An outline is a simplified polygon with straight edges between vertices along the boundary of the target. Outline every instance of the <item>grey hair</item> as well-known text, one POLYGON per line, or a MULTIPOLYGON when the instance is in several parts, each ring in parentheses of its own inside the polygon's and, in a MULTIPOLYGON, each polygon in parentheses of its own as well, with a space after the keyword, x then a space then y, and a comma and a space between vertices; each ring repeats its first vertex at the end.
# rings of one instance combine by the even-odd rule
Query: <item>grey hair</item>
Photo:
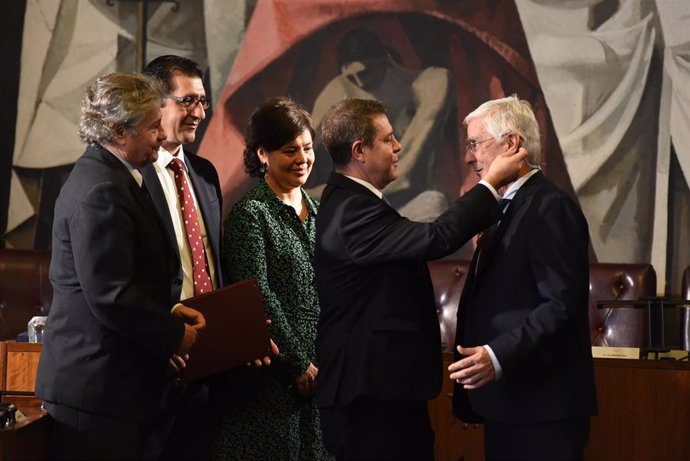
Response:
POLYGON ((161 107, 162 101, 162 92, 160 84, 151 78, 135 73, 111 73, 97 78, 93 84, 88 87, 83 98, 79 123, 79 137, 87 144, 109 144, 115 141, 118 129, 133 132, 144 119, 146 112, 157 107, 161 107))
POLYGON ((539 166, 541 154, 541 144, 539 126, 530 103, 514 94, 508 97, 487 101, 466 116, 462 124, 466 126, 475 119, 482 119, 486 130, 492 137, 499 139, 511 133, 515 133, 522 138, 522 146, 527 150, 529 162, 539 166))

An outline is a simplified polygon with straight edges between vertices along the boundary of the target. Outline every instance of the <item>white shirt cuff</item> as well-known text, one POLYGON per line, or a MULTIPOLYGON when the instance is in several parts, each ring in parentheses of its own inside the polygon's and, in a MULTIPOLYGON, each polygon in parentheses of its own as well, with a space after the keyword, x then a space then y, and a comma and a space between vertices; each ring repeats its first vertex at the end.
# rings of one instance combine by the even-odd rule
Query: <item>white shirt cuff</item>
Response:
POLYGON ((491 359, 494 368, 495 374, 495 380, 497 381, 501 379, 502 377, 502 369, 495 354, 489 345, 485 345, 483 346, 488 353, 491 359))

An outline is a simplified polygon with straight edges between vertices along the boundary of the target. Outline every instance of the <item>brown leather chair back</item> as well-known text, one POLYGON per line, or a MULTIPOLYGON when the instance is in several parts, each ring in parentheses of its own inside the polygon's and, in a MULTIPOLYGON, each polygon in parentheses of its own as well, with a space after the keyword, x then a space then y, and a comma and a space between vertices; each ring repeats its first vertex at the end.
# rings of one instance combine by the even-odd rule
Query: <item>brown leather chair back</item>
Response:
POLYGON ((690 300, 690 266, 687 266, 683 273, 681 285, 681 294, 683 299, 690 300))
POLYGON ((617 307, 597 309, 597 301, 620 300, 637 300, 642 297, 652 297, 656 295, 656 274, 651 264, 593 263, 590 267, 590 301, 589 309, 591 341, 593 346, 626 347, 648 347, 648 314, 646 309, 627 307, 617 307))
MULTIPOLYGON (((646 264, 592 263, 590 267, 590 289, 589 306, 590 328, 592 345, 602 346, 635 347, 646 347, 648 343, 647 328, 647 313, 645 309, 621 307, 597 309, 595 304, 600 300, 636 300, 641 297, 656 296, 656 275, 652 265, 646 264)), ((468 271, 470 262, 465 260, 437 260, 428 263, 435 292, 435 300, 441 333, 443 351, 452 352, 455 336, 457 309, 468 271)), ((685 275, 684 293, 690 300, 690 268, 685 275)))
POLYGON ((428 262, 428 264, 434 288, 436 305, 441 333, 443 352, 452 352, 455 340, 456 322, 457 311, 461 294, 464 286, 468 270, 470 265, 470 261, 462 260, 440 260, 428 262))
POLYGON ((27 330, 27 323, 34 316, 47 315, 52 301, 52 288, 48 276, 50 257, 50 251, 28 250, 0 249, 0 340, 15 339, 18 334, 27 330))

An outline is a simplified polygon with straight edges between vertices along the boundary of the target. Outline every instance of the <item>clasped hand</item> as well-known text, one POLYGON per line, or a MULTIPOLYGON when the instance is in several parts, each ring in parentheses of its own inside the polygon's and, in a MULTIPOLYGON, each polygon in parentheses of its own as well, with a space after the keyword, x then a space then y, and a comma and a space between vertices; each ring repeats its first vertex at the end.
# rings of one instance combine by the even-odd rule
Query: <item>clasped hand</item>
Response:
POLYGON ((486 349, 482 346, 466 348, 458 346, 456 350, 465 357, 449 365, 450 378, 463 386, 463 388, 468 390, 477 389, 495 380, 495 370, 490 356, 486 349))
POLYGON ((309 363, 308 367, 303 374, 295 378, 295 383, 297 387, 297 391, 300 396, 305 397, 309 397, 315 394, 316 388, 316 378, 318 373, 318 369, 312 364, 314 363, 309 363))

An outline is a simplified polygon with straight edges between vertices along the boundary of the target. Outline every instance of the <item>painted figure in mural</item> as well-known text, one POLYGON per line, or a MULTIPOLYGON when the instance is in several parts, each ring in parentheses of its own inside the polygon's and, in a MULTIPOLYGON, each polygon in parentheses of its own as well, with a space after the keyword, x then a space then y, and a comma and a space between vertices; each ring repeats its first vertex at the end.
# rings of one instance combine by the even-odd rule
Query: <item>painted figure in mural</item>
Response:
POLYGON ((153 80, 137 74, 116 73, 100 77, 86 90, 78 132, 88 147, 76 163, 56 201, 50 270, 53 297, 37 375, 36 392, 44 402, 54 423, 51 433, 50 452, 57 459, 155 459, 159 454, 155 434, 169 404, 167 397, 174 384, 168 360, 174 355, 184 356, 196 340, 197 332, 205 327, 205 319, 198 311, 188 308, 171 296, 170 287, 178 269, 178 263, 162 222, 149 197, 140 170, 155 161, 166 134, 161 122, 161 91, 153 80))
POLYGON ((469 114, 464 121, 467 128, 466 162, 482 178, 500 156, 524 146, 529 157, 520 169, 518 178, 503 194, 503 215, 499 224, 484 232, 472 261, 458 309, 455 362, 449 366, 451 380, 455 379, 454 410, 464 422, 484 422, 486 459, 538 459, 561 460, 582 459, 589 431, 589 417, 597 411, 588 319, 589 272, 588 251, 588 225, 577 203, 545 178, 539 168, 540 150, 539 126, 529 103, 513 96, 487 102, 469 114))
MULTIPOLYGON (((217 173, 210 161, 183 147, 194 142, 199 125, 204 119, 209 104, 203 84, 204 73, 193 60, 173 55, 164 55, 153 60, 143 70, 144 74, 159 81, 164 92, 161 124, 167 135, 158 152, 158 160, 142 169, 142 174, 154 203, 161 217, 178 261, 178 270, 170 285, 171 297, 177 302, 201 293, 194 282, 195 266, 208 273, 211 289, 224 285, 220 262, 221 224, 222 197, 217 173), (195 206, 187 210, 195 213, 201 235, 202 250, 195 265, 192 248, 194 241, 189 242, 186 223, 194 222, 184 217, 185 197, 190 197, 195 206)), ((163 455, 164 459, 203 459, 207 458, 213 419, 207 406, 208 389, 204 383, 193 383, 188 389, 181 385, 176 390, 175 396, 178 400, 171 408, 171 434, 161 433, 161 442, 167 444, 163 455)), ((175 356, 175 367, 184 367, 188 357, 175 356)))
POLYGON ((311 117, 303 107, 286 98, 272 98, 256 109, 250 117, 244 153, 245 168, 251 176, 259 178, 259 182, 233 208, 224 225, 223 263, 234 281, 256 277, 264 298, 267 317, 271 319, 270 331, 281 349, 281 355, 275 359, 271 367, 238 369, 225 374, 213 390, 213 395, 218 397, 223 413, 221 427, 214 446, 214 457, 218 459, 306 459, 321 460, 329 457, 322 441, 314 395, 318 371, 314 347, 319 306, 314 280, 313 259, 317 203, 302 188, 310 174, 314 161, 313 141, 315 132, 311 117))
POLYGON ((325 444, 340 459, 433 459, 433 437, 426 406, 441 390, 441 342, 432 285, 426 261, 450 254, 481 230, 500 218, 496 189, 514 179, 525 153, 503 156, 492 165, 482 182, 455 202, 433 223, 418 223, 404 218, 384 200, 382 191, 398 177, 398 160, 402 150, 381 102, 368 99, 345 99, 328 111, 321 126, 322 139, 333 161, 334 169, 324 190, 318 216, 314 263, 321 310, 316 344, 319 373, 317 395, 325 444))
MULTIPOLYGON (((452 102, 449 70, 439 67, 428 67, 422 70, 415 70, 401 66, 395 58, 395 51, 384 46, 375 32, 365 28, 355 28, 346 33, 338 44, 336 51, 336 61, 341 74, 329 82, 323 89, 315 101, 313 112, 314 122, 319 126, 327 110, 336 103, 347 97, 381 100, 385 105, 394 130, 401 138, 401 143, 407 147, 401 155, 398 166, 398 179, 387 188, 385 194, 396 208, 408 204, 404 214, 410 218, 432 220, 448 206, 443 193, 429 190, 420 196, 416 196, 430 185, 433 172, 435 150, 440 142, 442 133, 452 102)), ((318 180, 324 182, 330 170, 330 163, 327 158, 320 158, 316 168, 320 174, 318 180)), ((319 193, 323 186, 317 188, 319 193)))

